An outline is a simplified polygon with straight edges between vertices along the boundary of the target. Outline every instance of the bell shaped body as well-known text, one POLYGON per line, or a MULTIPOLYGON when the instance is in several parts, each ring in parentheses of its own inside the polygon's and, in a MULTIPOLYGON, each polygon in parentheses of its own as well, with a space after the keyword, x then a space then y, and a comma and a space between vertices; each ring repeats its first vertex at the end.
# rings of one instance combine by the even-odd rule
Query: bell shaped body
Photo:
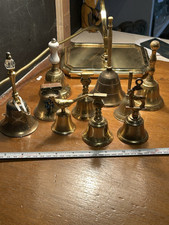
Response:
POLYGON ((12 137, 21 137, 26 136, 32 133, 37 129, 38 125, 38 123, 36 119, 30 114, 29 109, 27 105, 23 100, 23 103, 24 105, 27 110, 27 113, 26 113, 22 111, 18 111, 18 110, 13 103, 13 101, 11 100, 7 103, 6 108, 6 113, 5 117, 0 123, 0 131, 7 136, 12 137))
POLYGON ((93 118, 89 120, 88 127, 87 129, 82 136, 83 141, 90 146, 95 147, 103 147, 108 145, 112 142, 113 138, 113 136, 111 132, 109 131, 108 126, 107 120, 104 118, 99 122, 95 121, 94 116, 93 118))
POLYGON ((120 104, 114 111, 114 117, 119 120, 122 121, 124 121, 126 117, 132 113, 132 109, 131 109, 125 106, 129 106, 129 99, 128 95, 125 95, 125 96, 122 100, 120 104))
POLYGON ((162 97, 160 96, 159 89, 159 84, 154 80, 153 76, 149 75, 148 76, 146 79, 144 79, 142 86, 143 89, 138 92, 138 94, 145 96, 145 109, 143 110, 154 111, 158 110, 162 108, 164 104, 162 97))
POLYGON ((68 109, 64 109, 64 110, 59 109, 56 114, 56 119, 52 126, 52 131, 58 134, 63 135, 67 135, 72 133, 73 131, 74 133, 75 128, 76 128, 74 123, 72 122, 71 115, 68 109))
POLYGON ((77 102, 75 107, 73 108, 72 113, 73 117, 79 120, 88 120, 92 117, 94 116, 94 112, 93 99, 87 96, 86 98, 85 96, 85 98, 78 101, 77 102))
POLYGON ((127 116, 122 127, 118 130, 117 135, 119 139, 123 142, 127 144, 140 144, 145 143, 148 139, 148 134, 146 130, 144 128, 144 121, 140 115, 140 113, 137 118, 134 118, 131 113, 129 116, 127 116))
POLYGON ((107 68, 105 71, 101 72, 101 74, 99 76, 95 87, 93 91, 92 89, 92 93, 107 93, 107 97, 103 99, 104 105, 106 107, 114 107, 120 104, 125 94, 122 90, 119 77, 117 73, 110 68, 107 68))

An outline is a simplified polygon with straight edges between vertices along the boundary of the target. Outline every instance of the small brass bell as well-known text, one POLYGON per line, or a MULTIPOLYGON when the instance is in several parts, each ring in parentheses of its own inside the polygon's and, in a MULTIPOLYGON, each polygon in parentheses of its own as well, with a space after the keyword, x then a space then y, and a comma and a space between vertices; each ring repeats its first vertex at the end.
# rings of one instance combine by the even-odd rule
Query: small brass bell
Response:
POLYGON ((11 56, 11 55, 8 51, 6 54, 5 66, 8 71, 8 75, 10 78, 12 85, 12 95, 13 99, 8 101, 6 107, 6 113, 5 118, 1 121, 0 122, 0 131, 5 135, 11 137, 22 137, 30 134, 34 132, 37 128, 38 127, 38 123, 30 113, 29 107, 27 105, 25 101, 23 101, 16 90, 15 82, 16 78, 16 75, 14 70, 15 68, 15 63, 11 56))
POLYGON ((112 142, 113 138, 113 136, 111 132, 109 131, 108 127, 108 123, 107 121, 102 115, 101 109, 104 105, 102 98, 108 97, 107 96, 107 94, 103 93, 94 93, 93 96, 94 100, 95 112, 94 118, 93 116, 89 121, 87 130, 83 133, 82 138, 84 142, 90 146, 95 147, 103 147, 108 145, 112 142))
POLYGON ((125 106, 129 106, 129 95, 131 90, 131 86, 132 82, 133 74, 132 72, 129 72, 128 87, 127 93, 122 100, 121 104, 114 110, 114 117, 119 120, 122 121, 124 121, 126 117, 127 116, 131 114, 132 113, 132 109, 128 107, 125 106))
MULTIPOLYGON (((93 99, 91 97, 87 96, 85 98, 78 100, 75 107, 73 108, 72 113, 73 117, 79 120, 89 120, 94 114, 93 99)), ((88 94, 88 87, 91 82, 90 76, 93 75, 93 74, 85 72, 81 74, 81 82, 83 86, 83 90, 81 95, 79 96, 83 95, 88 94)))
POLYGON ((39 119, 45 121, 54 121, 56 116, 56 111, 59 109, 56 104, 54 104, 50 97, 60 98, 60 94, 59 92, 62 88, 61 84, 59 83, 49 83, 45 84, 42 84, 41 86, 39 96, 40 94, 40 100, 37 106, 34 111, 34 116, 39 119))
POLYGON ((46 82, 53 83, 60 83, 62 86, 62 88, 60 92, 61 98, 66 98, 70 96, 71 91, 70 87, 65 81, 65 76, 63 72, 59 69, 59 65, 60 59, 58 54, 59 44, 54 37, 48 44, 50 51, 51 54, 49 59, 52 64, 52 68, 47 72, 45 78, 46 82))
POLYGON ((72 100, 68 99, 58 99, 53 97, 51 98, 54 102, 60 109, 56 112, 56 117, 55 121, 52 126, 52 131, 58 134, 63 135, 67 135, 73 133, 76 127, 71 118, 71 114, 69 110, 65 107, 68 107, 78 100, 86 97, 88 95, 83 95, 85 96, 80 96, 75 99, 72 100))
POLYGON ((146 130, 144 128, 144 121, 142 117, 140 116, 139 111, 144 108, 145 102, 145 98, 144 96, 140 96, 134 95, 134 91, 139 90, 143 81, 140 78, 136 80, 136 86, 130 90, 129 101, 130 101, 129 106, 125 106, 131 108, 132 112, 131 114, 127 116, 122 127, 118 130, 117 135, 119 139, 123 142, 127 144, 140 144, 145 143, 148 139, 148 134, 146 130), (136 107, 135 104, 135 100, 137 101, 141 101, 141 103, 140 105, 136 107))
POLYGON ((111 54, 112 56, 112 25, 113 17, 109 17, 108 20, 109 24, 108 25, 109 30, 108 49, 108 57, 107 68, 105 71, 101 72, 99 76, 95 87, 93 91, 92 89, 92 93, 106 93, 107 95, 107 97, 103 99, 104 105, 106 107, 112 107, 116 106, 120 104, 125 94, 122 90, 119 77, 117 73, 112 69, 111 54))
POLYGON ((150 57, 149 64, 150 64, 149 67, 148 76, 143 80, 142 89, 142 90, 137 93, 137 94, 145 96, 145 106, 144 110, 153 111, 158 110, 162 108, 164 104, 162 97, 160 96, 159 89, 159 84, 154 80, 154 76, 156 59, 156 53, 160 46, 160 45, 159 41, 155 40, 151 42, 150 46, 152 50, 152 53, 150 57))

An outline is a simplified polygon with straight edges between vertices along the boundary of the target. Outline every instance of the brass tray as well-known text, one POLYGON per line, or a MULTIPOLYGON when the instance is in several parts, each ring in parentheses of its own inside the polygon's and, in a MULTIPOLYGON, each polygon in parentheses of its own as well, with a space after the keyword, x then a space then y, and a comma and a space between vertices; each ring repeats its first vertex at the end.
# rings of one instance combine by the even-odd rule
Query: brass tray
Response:
MULTIPOLYGON (((65 47, 65 51, 61 57, 61 68, 65 74, 71 77, 77 77, 81 72, 86 71, 94 73, 95 78, 106 68, 106 64, 102 58, 104 52, 104 48, 103 44, 97 44, 71 43, 71 45, 66 48, 65 47)), ((114 70, 118 73, 121 78, 128 78, 129 71, 133 71, 134 77, 141 77, 144 73, 149 63, 149 60, 147 52, 144 48, 135 44, 120 44, 112 43, 112 66, 114 70)))

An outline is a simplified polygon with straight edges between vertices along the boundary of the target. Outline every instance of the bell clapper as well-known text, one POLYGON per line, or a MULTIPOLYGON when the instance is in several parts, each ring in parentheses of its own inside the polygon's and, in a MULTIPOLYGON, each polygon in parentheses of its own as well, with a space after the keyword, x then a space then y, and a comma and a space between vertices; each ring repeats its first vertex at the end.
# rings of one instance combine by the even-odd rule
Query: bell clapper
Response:
MULTIPOLYGON (((94 114, 93 99, 87 95, 85 98, 81 99, 78 100, 76 106, 73 108, 72 113, 73 117, 79 120, 89 120, 94 114)), ((92 73, 83 72, 81 75, 81 82, 83 86, 82 94, 79 96, 82 96, 89 93, 89 86, 91 82, 90 76, 91 76, 94 74, 92 73)))
POLYGON ((64 74, 59 68, 60 59, 58 53, 59 48, 59 44, 54 37, 48 44, 50 50, 50 54, 49 61, 51 62, 52 66, 52 67, 46 74, 45 78, 46 82, 53 83, 60 83, 62 86, 62 90, 60 91, 61 97, 62 98, 66 98, 70 96, 70 94, 71 90, 69 85, 65 83, 65 76, 64 74))
POLYGON ((145 104, 145 97, 143 96, 138 95, 134 95, 134 92, 142 89, 141 84, 142 86, 143 80, 139 78, 136 81, 136 86, 129 90, 128 97, 129 95, 129 106, 127 106, 125 107, 131 109, 132 113, 125 118, 123 126, 118 130, 117 135, 119 139, 123 142, 127 144, 140 144, 145 143, 148 139, 148 134, 146 130, 144 128, 144 121, 142 117, 140 116, 139 111, 144 108, 145 104), (136 106, 135 101, 137 101, 141 102, 141 104, 136 106))

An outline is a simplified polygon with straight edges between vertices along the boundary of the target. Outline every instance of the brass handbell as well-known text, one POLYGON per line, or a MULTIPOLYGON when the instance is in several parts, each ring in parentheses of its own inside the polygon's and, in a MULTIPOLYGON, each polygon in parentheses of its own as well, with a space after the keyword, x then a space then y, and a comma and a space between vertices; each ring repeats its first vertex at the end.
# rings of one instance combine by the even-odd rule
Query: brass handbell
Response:
POLYGON ((59 65, 60 59, 58 54, 59 44, 54 37, 48 44, 50 51, 51 54, 49 59, 52 65, 52 67, 46 74, 45 78, 46 82, 53 83, 60 83, 62 86, 62 88, 60 92, 61 98, 66 98, 70 96, 71 90, 69 85, 67 83, 66 85, 65 77, 64 73, 59 69, 59 65))
POLYGON ((59 99, 52 97, 51 100, 60 108, 56 113, 56 117, 55 121, 52 126, 52 131, 58 134, 63 135, 67 135, 73 133, 76 127, 71 118, 71 114, 69 110, 65 107, 68 107, 78 100, 86 97, 88 95, 82 95, 84 96, 80 96, 75 99, 59 99))
POLYGON ((129 95, 131 92, 131 86, 132 82, 133 74, 132 72, 129 72, 128 87, 127 93, 122 100, 120 104, 114 111, 114 117, 119 120, 122 121, 124 121, 126 117, 127 116, 131 114, 132 113, 132 109, 128 107, 125 106, 129 106, 129 95))
POLYGON ((54 121, 56 116, 56 111, 59 109, 56 104, 54 104, 50 97, 60 98, 60 92, 59 92, 62 88, 61 84, 59 83, 49 83, 45 84, 42 84, 41 86, 39 96, 40 94, 40 100, 34 111, 34 113, 35 117, 41 120, 46 121, 54 121))
POLYGON ((151 42, 150 46, 152 50, 152 53, 150 57, 149 64, 150 64, 149 67, 148 75, 143 81, 142 87, 143 89, 137 93, 144 96, 145 96, 145 106, 144 110, 154 111, 162 108, 164 104, 162 97, 160 96, 159 89, 159 84, 154 80, 154 76, 156 59, 156 53, 160 46, 160 45, 159 41, 155 40, 151 42))
MULTIPOLYGON (((79 120, 88 120, 94 115, 94 111, 93 100, 91 97, 87 96, 86 97, 78 100, 75 107, 73 108, 72 113, 73 117, 79 120)), ((83 90, 81 95, 79 96, 83 95, 88 94, 88 87, 91 82, 90 76, 93 75, 93 74, 85 72, 81 74, 81 82, 83 86, 83 90)))
POLYGON ((99 76, 95 87, 93 91, 92 89, 92 93, 106 93, 107 95, 107 97, 103 99, 104 105, 104 106, 109 107, 113 107, 119 105, 123 98, 125 94, 122 90, 119 77, 117 73, 112 69, 111 54, 112 56, 112 25, 113 17, 108 17, 108 22, 109 22, 108 26, 109 30, 108 49, 108 57, 107 68, 105 71, 101 72, 99 76))
POLYGON ((30 113, 29 107, 27 105, 25 101, 23 101, 16 90, 15 82, 16 76, 14 69, 15 69, 15 63, 11 56, 11 55, 8 51, 6 54, 5 66, 8 71, 8 75, 10 78, 12 85, 12 95, 13 99, 8 101, 6 107, 6 111, 5 118, 1 121, 0 122, 0 131, 7 136, 12 137, 22 137, 28 135, 32 133, 37 129, 38 125, 38 123, 30 113))
POLYGON ((129 101, 130 101, 129 106, 125 106, 131 108, 132 112, 131 114, 127 116, 122 127, 118 130, 117 135, 119 139, 123 142, 127 144, 140 144, 145 143, 148 139, 148 134, 146 130, 144 128, 144 121, 142 117, 140 116, 139 111, 144 108, 145 102, 145 98, 144 96, 140 96, 134 95, 134 93, 136 90, 140 90, 142 82, 144 82, 140 78, 136 80, 136 86, 130 90, 129 101), (140 105, 136 107, 135 105, 135 101, 141 101, 141 103, 140 105))
POLYGON ((107 94, 103 93, 94 93, 92 97, 93 98, 94 98, 95 113, 94 117, 92 117, 89 121, 87 130, 83 133, 82 138, 84 142, 90 146, 95 147, 102 147, 106 146, 111 143, 113 139, 113 135, 112 134, 109 130, 108 127, 108 123, 107 121, 102 115, 101 109, 104 105, 102 98, 108 97, 107 96, 107 94))

